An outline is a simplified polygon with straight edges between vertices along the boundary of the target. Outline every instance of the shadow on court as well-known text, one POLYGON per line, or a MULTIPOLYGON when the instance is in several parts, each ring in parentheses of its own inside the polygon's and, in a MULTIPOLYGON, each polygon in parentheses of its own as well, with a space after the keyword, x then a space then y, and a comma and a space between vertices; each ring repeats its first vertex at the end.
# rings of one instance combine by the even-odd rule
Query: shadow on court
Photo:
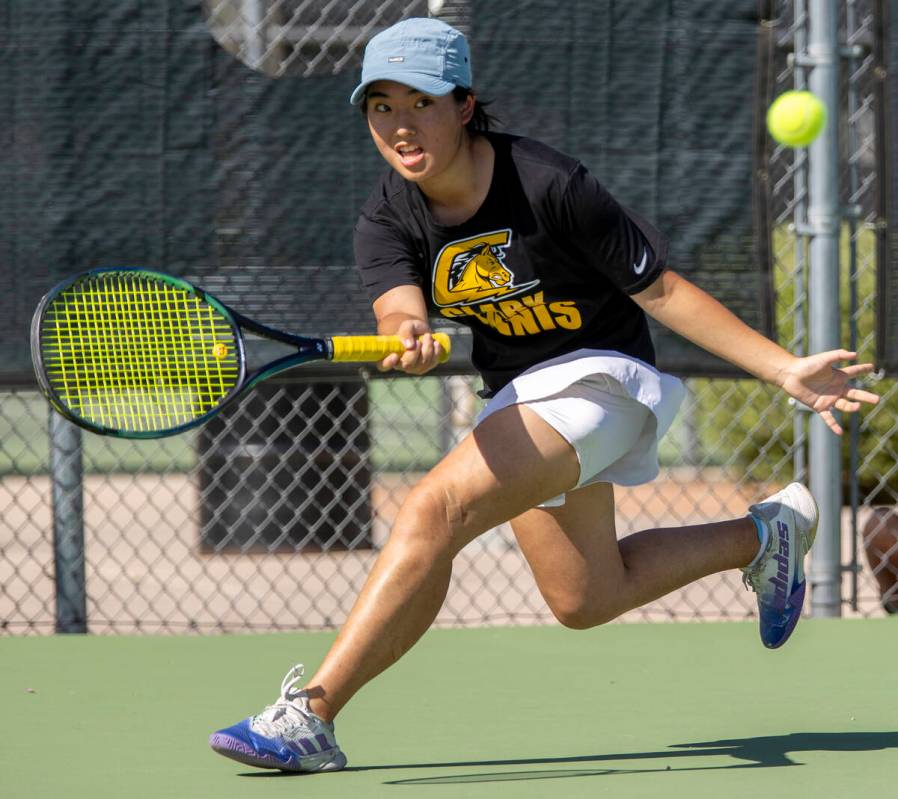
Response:
MULTIPOLYGON (((658 760, 666 761, 665 765, 634 768, 617 767, 523 770, 413 778, 385 781, 386 785, 430 785, 548 779, 595 776, 774 767, 803 765, 789 757, 794 754, 813 751, 854 752, 898 749, 898 732, 835 732, 831 733, 793 733, 787 735, 676 744, 662 751, 614 753, 568 757, 395 764, 350 767, 345 770, 358 772, 388 770, 513 766, 536 766, 658 760), (707 766, 690 766, 687 758, 721 756, 747 762, 707 766)), ((247 777, 279 777, 300 776, 279 772, 254 772, 239 775, 247 777)))

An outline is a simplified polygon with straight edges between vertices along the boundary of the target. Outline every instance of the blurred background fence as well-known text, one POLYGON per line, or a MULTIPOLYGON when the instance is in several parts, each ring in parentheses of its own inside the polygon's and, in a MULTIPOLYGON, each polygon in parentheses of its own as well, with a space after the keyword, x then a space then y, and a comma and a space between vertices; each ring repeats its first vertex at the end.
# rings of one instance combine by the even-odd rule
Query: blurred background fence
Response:
MULTIPOLYGON (((156 442, 129 442, 84 435, 51 414, 30 378, 26 332, 39 294, 65 275, 103 264, 147 265, 187 276, 253 318, 311 334, 372 330, 373 316, 352 266, 351 229, 358 209, 382 168, 359 113, 346 104, 369 36, 405 16, 436 14, 471 34, 476 84, 508 131, 536 136, 581 158, 619 198, 671 235, 674 266, 733 307, 745 320, 799 353, 808 349, 807 153, 774 147, 762 129, 765 106, 781 90, 807 86, 807 3, 782 1, 602 2, 366 0, 224 0, 91 2, 50 0, 39 7, 14 0, 1 11, 0 172, 5 178, 0 234, 3 323, 0 417, 0 625, 5 633, 262 630, 335 627, 343 621, 409 488, 471 427, 480 406, 463 331, 455 328, 457 357, 433 376, 418 379, 330 367, 302 368, 267 384, 200 431, 156 442)), ((808 479, 807 412, 663 331, 657 331, 660 365, 687 378, 688 400, 662 448, 663 474, 652 485, 618 490, 618 534, 745 514, 747 505, 792 479, 808 479)), ((839 102, 842 344, 886 366, 889 332, 881 323, 889 281, 888 61, 896 1, 842 0, 838 7, 842 52, 839 102)), ((883 370, 873 382, 882 404, 850 422, 841 450, 842 552, 844 614, 881 615, 894 599, 898 542, 890 509, 898 495, 896 387, 883 370)), ((502 525, 460 553, 439 624, 542 623, 552 621, 508 528, 502 525)), ((735 573, 710 577, 625 616, 629 620, 733 619, 753 616, 754 600, 735 573)))

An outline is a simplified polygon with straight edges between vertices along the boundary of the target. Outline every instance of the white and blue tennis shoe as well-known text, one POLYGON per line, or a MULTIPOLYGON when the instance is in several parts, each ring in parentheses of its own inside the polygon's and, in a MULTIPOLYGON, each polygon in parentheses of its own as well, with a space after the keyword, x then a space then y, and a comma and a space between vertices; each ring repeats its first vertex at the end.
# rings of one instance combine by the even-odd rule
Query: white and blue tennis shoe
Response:
POLYGON ((781 647, 788 639, 800 618, 806 590, 803 560, 815 540, 818 517, 817 504, 807 488, 798 483, 791 483, 779 492, 749 508, 750 514, 765 532, 765 540, 757 557, 743 571, 743 583, 757 594, 761 641, 770 649, 781 647))
POLYGON ((339 770, 345 767, 348 760, 336 742, 333 724, 324 721, 310 711, 306 692, 295 689, 304 674, 304 667, 299 663, 289 671, 282 682, 280 698, 260 713, 214 733, 209 738, 210 747, 217 753, 251 766, 294 772, 315 772, 339 770))

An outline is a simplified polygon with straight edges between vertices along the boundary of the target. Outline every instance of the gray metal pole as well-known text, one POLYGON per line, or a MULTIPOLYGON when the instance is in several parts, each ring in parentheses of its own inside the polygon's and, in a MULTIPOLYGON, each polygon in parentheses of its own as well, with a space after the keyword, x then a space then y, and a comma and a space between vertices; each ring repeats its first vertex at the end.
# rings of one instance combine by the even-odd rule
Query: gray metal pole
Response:
POLYGON ((83 517, 82 466, 81 431, 51 409, 49 415, 50 455, 50 468, 52 485, 53 531, 56 595, 56 633, 87 633, 83 517))
MULTIPOLYGON (((809 350, 814 353, 840 347, 839 265, 840 204, 838 174, 839 65, 838 18, 840 4, 829 0, 811 0, 809 7, 808 59, 811 66, 809 87, 826 105, 829 120, 822 133, 812 144, 809 151, 809 197, 808 222, 811 235, 809 258, 809 350)), ((831 432, 817 414, 810 418, 809 431, 810 489, 818 502, 820 517, 809 577, 811 589, 811 611, 814 616, 841 616, 841 565, 840 538, 841 518, 840 439, 831 432)))
MULTIPOLYGON (((805 325, 805 316, 807 305, 806 271, 808 260, 807 209, 808 155, 805 149, 794 150, 794 164, 795 174, 793 182, 795 197, 794 219, 795 227, 795 269, 793 282, 796 312, 794 316, 794 331, 792 351, 797 356, 807 355, 807 333, 805 325)), ((807 484, 807 430, 808 412, 800 406, 794 406, 793 423, 794 451, 793 456, 794 480, 807 484)), ((795 22, 794 51, 796 55, 807 58, 807 12, 805 0, 795 0, 794 5, 795 22)), ((807 70, 800 58, 796 58, 794 65, 794 89, 807 90, 807 70)))
MULTIPOLYGON (((850 604, 853 611, 858 611, 858 528, 859 484, 858 480, 860 421, 858 414, 852 414, 849 423, 849 492, 851 547, 850 574, 850 604)), ((849 350, 858 351, 858 312, 859 294, 857 233, 860 216, 860 208, 848 208, 849 258, 848 272, 849 286, 849 350)), ((860 89, 857 73, 861 51, 857 45, 848 50, 848 93, 847 112, 848 116, 847 139, 848 153, 853 154, 859 151, 859 124, 857 115, 860 104, 860 89)), ((858 31, 858 17, 856 0, 846 0, 846 38, 848 42, 853 41, 858 31)), ((856 203, 860 182, 859 161, 849 159, 848 172, 848 191, 852 203, 856 203)))
POLYGON ((259 0, 245 0, 243 7, 243 29, 244 51, 246 58, 246 62, 252 68, 264 72, 265 44, 264 39, 265 35, 264 26, 265 13, 259 0))

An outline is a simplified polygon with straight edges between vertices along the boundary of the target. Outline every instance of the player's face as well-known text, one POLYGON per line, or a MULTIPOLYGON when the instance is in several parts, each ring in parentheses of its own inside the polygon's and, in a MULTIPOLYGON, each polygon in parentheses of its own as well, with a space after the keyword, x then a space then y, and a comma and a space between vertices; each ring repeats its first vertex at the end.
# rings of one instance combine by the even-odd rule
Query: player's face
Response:
POLYGON ((461 104, 450 94, 443 96, 431 96, 394 81, 378 81, 370 85, 367 94, 367 119, 372 136, 382 156, 403 178, 422 184, 444 173, 456 158, 465 139, 465 124, 470 118, 475 103, 471 97, 461 104))

